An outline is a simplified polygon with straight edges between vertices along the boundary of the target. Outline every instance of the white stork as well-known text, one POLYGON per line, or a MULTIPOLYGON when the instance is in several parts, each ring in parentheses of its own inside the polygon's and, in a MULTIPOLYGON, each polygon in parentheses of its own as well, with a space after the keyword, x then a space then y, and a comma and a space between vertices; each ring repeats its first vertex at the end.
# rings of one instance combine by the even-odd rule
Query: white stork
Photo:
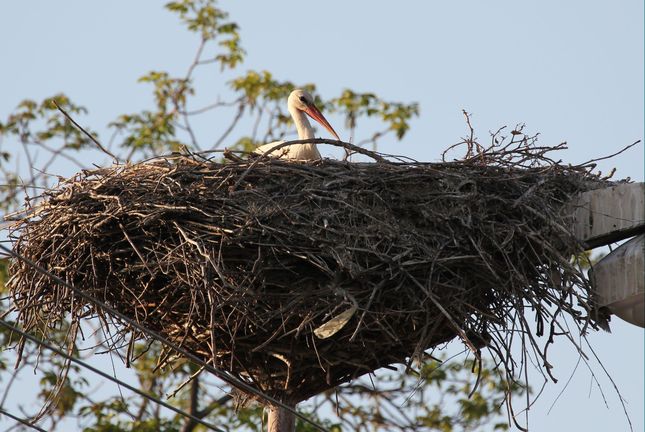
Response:
MULTIPOLYGON (((298 139, 302 140, 314 138, 314 131, 306 115, 311 117, 323 126, 338 140, 340 139, 332 127, 314 103, 313 97, 307 92, 301 89, 294 89, 288 97, 288 110, 292 117, 296 127, 298 135, 298 139)), ((320 160, 321 156, 317 148, 316 144, 310 143, 306 144, 296 144, 283 147, 271 153, 271 156, 279 157, 284 159, 305 160, 320 160)), ((254 151, 254 153, 263 154, 285 141, 275 141, 258 147, 254 151)))

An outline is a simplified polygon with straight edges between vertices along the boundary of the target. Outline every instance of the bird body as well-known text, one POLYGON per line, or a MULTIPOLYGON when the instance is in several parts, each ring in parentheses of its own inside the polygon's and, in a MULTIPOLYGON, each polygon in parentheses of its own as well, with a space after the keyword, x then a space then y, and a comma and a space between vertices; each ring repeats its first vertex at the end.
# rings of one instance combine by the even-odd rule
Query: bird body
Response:
MULTIPOLYGON (((295 144, 282 147, 279 149, 271 153, 270 156, 284 159, 299 160, 320 160, 322 157, 315 144, 295 144)), ((271 149, 285 142, 284 140, 279 140, 261 146, 254 150, 254 153, 263 154, 267 152, 271 149)))
MULTIPOLYGON (((288 110, 292 117, 298 134, 298 138, 302 140, 314 138, 314 131, 307 117, 309 116, 318 122, 328 130, 336 139, 341 140, 332 127, 319 110, 314 103, 313 98, 309 93, 301 89, 296 89, 289 94, 288 103, 288 110)), ((295 144, 283 147, 271 153, 271 156, 287 159, 296 160, 320 160, 321 156, 317 148, 316 144, 310 143, 305 144, 295 144)), ((286 141, 276 141, 257 147, 253 152, 257 154, 263 154, 286 141)))

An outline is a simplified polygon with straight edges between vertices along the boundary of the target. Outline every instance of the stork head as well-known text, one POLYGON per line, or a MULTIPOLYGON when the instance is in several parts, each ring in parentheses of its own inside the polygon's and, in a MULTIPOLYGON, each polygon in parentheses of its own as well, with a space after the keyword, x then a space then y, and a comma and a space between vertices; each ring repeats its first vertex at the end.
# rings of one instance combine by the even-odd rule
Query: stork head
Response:
POLYGON ((316 106, 313 98, 310 93, 302 89, 295 89, 290 93, 288 100, 288 107, 290 111, 294 109, 305 113, 324 127, 338 140, 340 140, 338 135, 320 111, 316 106))

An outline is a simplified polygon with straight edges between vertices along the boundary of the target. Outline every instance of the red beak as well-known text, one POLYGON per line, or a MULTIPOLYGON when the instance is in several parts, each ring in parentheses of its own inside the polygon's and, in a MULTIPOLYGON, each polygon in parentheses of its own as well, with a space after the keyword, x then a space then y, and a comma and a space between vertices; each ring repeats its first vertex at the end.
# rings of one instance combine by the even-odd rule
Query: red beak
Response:
POLYGON ((338 135, 323 115, 315 105, 311 104, 312 105, 308 105, 304 112, 323 126, 338 140, 341 141, 338 135))

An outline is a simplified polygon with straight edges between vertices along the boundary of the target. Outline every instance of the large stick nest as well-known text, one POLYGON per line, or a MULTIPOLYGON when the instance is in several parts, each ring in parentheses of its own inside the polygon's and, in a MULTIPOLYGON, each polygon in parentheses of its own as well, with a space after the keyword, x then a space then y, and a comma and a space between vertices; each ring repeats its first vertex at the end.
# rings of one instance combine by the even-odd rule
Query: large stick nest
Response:
MULTIPOLYGON (((296 163, 279 160, 238 160, 223 164, 188 156, 161 157, 144 163, 85 171, 50 191, 13 234, 15 252, 203 358, 281 400, 299 401, 377 368, 421 357, 425 351, 459 336, 473 352, 487 344, 511 377, 515 371, 510 352, 513 339, 529 342, 546 361, 546 345, 534 337, 562 332, 558 324, 565 318, 584 332, 592 309, 587 280, 571 258, 582 250, 572 234, 565 207, 574 194, 604 184, 584 166, 564 166, 546 157, 547 149, 516 148, 449 163, 351 163, 336 161, 296 163)), ((14 260, 10 285, 20 321, 27 330, 51 327, 71 313, 74 321, 97 315, 127 342, 129 334, 142 338, 124 323, 116 324, 105 313, 24 262, 14 260)), ((115 349, 123 344, 113 338, 115 349)))

